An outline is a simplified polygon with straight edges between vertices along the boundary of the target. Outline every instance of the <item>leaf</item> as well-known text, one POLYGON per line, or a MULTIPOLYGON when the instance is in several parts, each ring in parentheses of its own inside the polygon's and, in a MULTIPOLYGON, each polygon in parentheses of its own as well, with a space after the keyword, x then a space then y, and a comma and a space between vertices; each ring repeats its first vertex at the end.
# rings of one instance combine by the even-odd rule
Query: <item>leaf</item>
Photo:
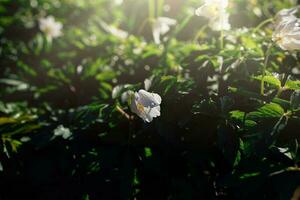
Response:
POLYGON ((239 122, 239 123, 243 125, 244 122, 245 124, 244 123, 245 127, 246 128, 250 128, 255 126, 258 124, 254 121, 246 118, 245 120, 244 118, 246 113, 241 111, 231 111, 230 114, 230 118, 234 120, 239 122))
POLYGON ((295 91, 291 96, 290 99, 291 109, 294 110, 298 109, 300 106, 300 90, 295 91))
POLYGON ((165 87, 164 91, 164 95, 165 94, 176 84, 177 80, 177 78, 173 76, 165 76, 161 77, 161 84, 164 89, 165 87))
POLYGON ((152 153, 151 148, 147 147, 144 148, 145 153, 145 157, 151 157, 152 155, 152 153))
POLYGON ((240 179, 245 179, 258 176, 262 173, 260 172, 254 172, 252 173, 246 173, 241 176, 240 175, 240 179))
MULTIPOLYGON (((279 79, 274 76, 268 75, 263 77, 264 81, 264 82, 275 86, 278 88, 282 87, 281 86, 281 83, 279 79)), ((260 80, 262 80, 262 76, 261 75, 259 76, 252 77, 256 80, 262 81, 260 80)))
POLYGON ((245 36, 241 37, 241 41, 244 46, 250 49, 257 49, 258 46, 257 45, 256 41, 255 41, 249 36, 243 35, 245 36))
POLYGON ((3 171, 3 166, 0 160, 0 172, 3 171))
POLYGON ((285 85, 286 90, 287 89, 294 90, 300 90, 300 81, 298 80, 294 81, 290 80, 288 80, 285 85))
POLYGON ((25 90, 29 88, 29 85, 28 84, 18 80, 10 79, 0 79, 0 83, 6 84, 12 86, 17 88, 15 89, 22 91, 20 90, 25 90))
POLYGON ((267 104, 260 108, 256 111, 252 112, 249 113, 247 118, 252 120, 266 118, 280 118, 283 114, 284 116, 284 110, 279 104, 273 103, 269 103, 271 104, 267 104))
POLYGON ((15 123, 17 121, 13 118, 7 117, 0 117, 0 125, 12 123, 15 123))
POLYGON ((111 79, 115 78, 116 75, 115 72, 111 71, 105 71, 101 73, 99 73, 96 77, 96 79, 100 81, 104 81, 113 80, 111 79))
POLYGON ((240 160, 240 153, 238 152, 239 148, 240 141, 236 134, 236 132, 234 128, 228 124, 221 124, 218 128, 218 145, 221 150, 223 154, 223 155, 230 165, 234 166, 238 164, 240 160))

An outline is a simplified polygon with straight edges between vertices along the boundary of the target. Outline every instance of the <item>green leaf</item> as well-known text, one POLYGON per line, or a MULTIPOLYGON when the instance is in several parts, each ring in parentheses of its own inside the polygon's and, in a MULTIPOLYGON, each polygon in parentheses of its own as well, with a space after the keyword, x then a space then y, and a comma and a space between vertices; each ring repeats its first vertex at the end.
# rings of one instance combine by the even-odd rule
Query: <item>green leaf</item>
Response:
POLYGON ((176 84, 177 80, 177 78, 173 76, 165 76, 161 77, 161 84, 164 89, 165 87, 164 91, 164 95, 165 94, 176 84))
POLYGON ((291 96, 290 99, 291 106, 291 109, 294 110, 298 109, 300 106, 300 90, 295 91, 291 96))
MULTIPOLYGON (((278 88, 282 87, 281 86, 281 83, 279 79, 271 75, 266 75, 268 76, 264 76, 264 82, 275 86, 278 88)), ((262 80, 262 76, 261 75, 259 76, 252 77, 256 80, 262 81, 260 80, 262 80)))
POLYGON ((284 116, 284 109, 279 105, 275 103, 269 103, 271 104, 267 104, 260 108, 256 111, 249 113, 247 118, 249 119, 253 119, 253 120, 257 119, 268 118, 280 118, 283 114, 284 116))
POLYGON ((246 128, 250 128, 255 126, 258 124, 254 121, 252 120, 245 118, 247 119, 244 119, 245 113, 245 112, 240 111, 236 110, 238 111, 231 111, 230 114, 230 118, 237 121, 241 124, 246 123, 244 124, 246 128))
POLYGON ((15 123, 17 121, 13 118, 7 117, 0 117, 0 125, 12 123, 15 123))
POLYGON ((145 157, 151 157, 152 155, 152 153, 151 148, 147 147, 144 148, 145 153, 145 157))
POLYGON ((239 163, 240 159, 239 145, 240 143, 239 139, 234 128, 228 124, 221 124, 218 128, 218 145, 222 152, 224 157, 230 165, 235 166, 239 163))
POLYGON ((111 71, 105 71, 101 73, 99 73, 96 77, 96 79, 100 81, 104 81, 113 80, 111 79, 115 78, 116 75, 115 72, 111 71))
POLYGON ((294 90, 300 90, 300 81, 298 80, 296 81, 288 80, 285 85, 286 90, 287 89, 294 90))

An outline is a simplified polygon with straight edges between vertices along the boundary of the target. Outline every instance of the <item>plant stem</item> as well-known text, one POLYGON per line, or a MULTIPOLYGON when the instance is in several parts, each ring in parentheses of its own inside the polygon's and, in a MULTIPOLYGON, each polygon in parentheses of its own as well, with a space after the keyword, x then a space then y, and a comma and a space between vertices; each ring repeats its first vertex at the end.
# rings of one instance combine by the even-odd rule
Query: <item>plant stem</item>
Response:
POLYGON ((270 18, 262 22, 257 26, 253 29, 253 33, 255 33, 264 26, 269 23, 274 21, 274 19, 272 18, 270 18))
POLYGON ((129 120, 131 120, 132 119, 130 115, 124 111, 121 107, 117 105, 116 107, 117 111, 121 113, 123 116, 129 120))
POLYGON ((225 31, 221 30, 220 35, 220 49, 223 50, 224 46, 224 32, 225 31))
POLYGON ((261 86, 261 95, 265 96, 264 95, 264 79, 266 75, 266 71, 269 59, 269 55, 270 56, 273 45, 273 43, 271 43, 268 47, 267 52, 266 50, 264 64, 262 69, 262 73, 261 86))
POLYGON ((193 15, 188 15, 179 26, 177 26, 173 33, 171 35, 166 42, 164 51, 161 57, 161 63, 162 61, 164 66, 165 64, 166 58, 169 48, 170 42, 172 38, 176 37, 176 35, 180 33, 186 26, 190 21, 192 19, 193 15))
POLYGON ((148 10, 149 8, 148 13, 149 11, 148 15, 149 13, 149 19, 152 21, 155 17, 155 0, 148 0, 148 10))
POLYGON ((284 76, 282 81, 281 86, 278 90, 276 96, 276 97, 280 97, 281 93, 284 91, 286 83, 289 77, 290 76, 286 73, 284 73, 284 76))
MULTIPOLYGON (((264 101, 266 100, 266 98, 254 92, 248 91, 241 89, 233 87, 229 87, 228 89, 230 93, 235 93, 239 95, 247 97, 252 98, 258 99, 264 101)), ((278 98, 276 98, 276 97, 272 99, 271 102, 279 104, 284 107, 288 107, 290 106, 290 102, 286 100, 278 98)))
POLYGON ((198 39, 208 26, 207 25, 203 25, 200 30, 199 30, 194 38, 194 42, 196 42, 198 39))
POLYGON ((166 0, 158 0, 157 7, 157 14, 158 16, 162 16, 163 12, 164 1, 166 0))
POLYGON ((141 34, 146 25, 149 21, 149 18, 148 18, 144 20, 138 30, 137 34, 141 34))

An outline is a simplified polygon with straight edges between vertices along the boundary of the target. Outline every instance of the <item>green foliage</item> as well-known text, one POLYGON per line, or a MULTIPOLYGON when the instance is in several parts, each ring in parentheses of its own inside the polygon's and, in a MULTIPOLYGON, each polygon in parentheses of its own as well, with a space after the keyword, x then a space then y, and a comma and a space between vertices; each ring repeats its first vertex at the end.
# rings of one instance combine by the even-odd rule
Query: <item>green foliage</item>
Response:
POLYGON ((273 17, 280 9, 294 7, 297 1, 285 0, 259 1, 230 0, 230 21, 232 29, 223 33, 225 37, 207 27, 207 20, 194 16, 193 10, 201 5, 203 1, 155 0, 125 0, 119 4, 118 0, 0 0, 0 199, 71 199, 256 199, 290 199, 300 183, 300 152, 299 148, 300 134, 300 99, 299 52, 284 51, 276 46, 271 48, 265 74, 262 73, 267 50, 271 42, 272 25, 261 23, 273 17), (146 88, 162 97, 161 116, 147 124, 130 110, 133 92, 146 88), (170 31, 162 36, 160 44, 154 44, 152 30, 155 17, 166 16, 177 19, 177 25, 170 27, 170 31), (63 25, 61 36, 50 39, 39 27, 40 17, 52 16, 63 25), (260 90, 263 81, 263 95, 260 90))

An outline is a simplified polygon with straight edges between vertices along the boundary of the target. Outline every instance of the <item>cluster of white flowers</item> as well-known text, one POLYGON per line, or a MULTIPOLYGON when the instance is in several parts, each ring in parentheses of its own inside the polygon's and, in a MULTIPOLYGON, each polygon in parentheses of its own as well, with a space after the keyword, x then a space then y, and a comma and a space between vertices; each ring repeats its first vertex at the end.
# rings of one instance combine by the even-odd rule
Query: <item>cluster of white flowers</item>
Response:
POLYGON ((205 0, 204 4, 195 11, 195 15, 205 17, 210 20, 209 21, 209 27, 213 30, 217 31, 228 30, 232 27, 229 23, 229 14, 226 9, 227 9, 228 5, 228 0, 205 0))
POLYGON ((166 17, 157 17, 159 18, 155 19, 153 25, 152 30, 154 41, 156 44, 160 44, 161 40, 160 37, 168 32, 169 32, 171 26, 173 26, 177 24, 177 21, 174 19, 173 19, 166 17))
POLYGON ((56 38, 62 35, 62 31, 61 31, 63 27, 62 23, 59 22, 55 20, 56 19, 52 16, 47 16, 49 17, 41 18, 39 20, 39 27, 41 31, 45 34, 48 39, 53 40, 51 39, 56 38))
POLYGON ((272 39, 281 49, 291 51, 300 49, 300 19, 295 16, 299 8, 300 7, 295 7, 297 8, 285 9, 281 10, 275 17, 275 29, 272 36, 272 39))
POLYGON ((72 133, 69 128, 64 127, 63 125, 59 125, 53 132, 54 132, 54 137, 56 137, 60 136, 64 138, 65 139, 67 139, 71 137, 72 135, 72 133))

